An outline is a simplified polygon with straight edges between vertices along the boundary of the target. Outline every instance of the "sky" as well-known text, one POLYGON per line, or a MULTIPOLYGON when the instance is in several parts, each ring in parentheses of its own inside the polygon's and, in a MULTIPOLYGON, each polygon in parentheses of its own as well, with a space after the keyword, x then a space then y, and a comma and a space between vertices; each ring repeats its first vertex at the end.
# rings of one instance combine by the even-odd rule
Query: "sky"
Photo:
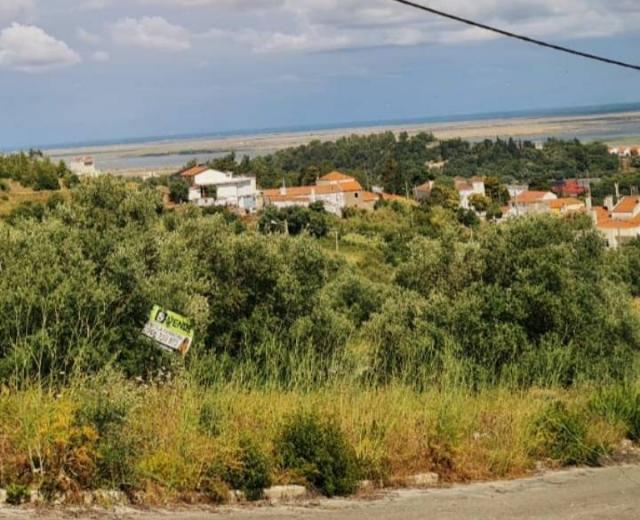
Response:
MULTIPOLYGON (((640 102, 640 73, 545 50, 413 10, 388 0, 0 0, 0 149, 127 138, 385 120, 415 119, 453 115, 640 102)), ((640 62, 640 0, 422 0, 427 5, 527 35, 630 62, 640 62)))

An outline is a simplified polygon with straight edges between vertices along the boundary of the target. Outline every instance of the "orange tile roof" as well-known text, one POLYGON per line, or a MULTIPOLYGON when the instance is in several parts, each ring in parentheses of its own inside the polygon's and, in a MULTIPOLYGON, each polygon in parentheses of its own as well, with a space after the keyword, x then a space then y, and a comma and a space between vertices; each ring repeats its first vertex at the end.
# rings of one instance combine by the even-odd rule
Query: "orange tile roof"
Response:
POLYGON ((337 184, 318 185, 295 187, 286 187, 286 193, 282 194, 280 189, 263 190, 264 197, 274 201, 290 201, 303 199, 311 197, 313 192, 317 195, 328 195, 340 193, 344 193, 359 192, 363 191, 362 185, 354 180, 337 184))
POLYGON ((596 219, 596 227, 603 230, 608 229, 640 229, 640 217, 636 217, 628 220, 619 220, 613 219, 605 208, 601 207, 594 208, 596 219))
POLYGON ((551 192, 537 191, 526 191, 519 194, 516 198, 517 203, 525 204, 529 204, 533 203, 542 202, 545 196, 551 192))
POLYGON ((351 181, 355 181, 355 178, 338 171, 334 171, 320 178, 321 181, 332 182, 351 181))
POLYGON ((191 168, 190 168, 182 172, 181 171, 181 176, 186 177, 194 177, 210 169, 206 166, 196 166, 191 168))
POLYGON ((550 209, 562 209, 568 206, 575 206, 577 205, 584 206, 584 204, 581 200, 574 198, 561 198, 549 201, 550 209))
POLYGON ((377 194, 372 192, 366 191, 362 193, 362 200, 365 202, 374 202, 380 200, 380 196, 377 194))
POLYGON ((632 213, 638 204, 640 204, 640 196, 627 196, 622 198, 622 199, 616 206, 613 210, 614 213, 632 213))

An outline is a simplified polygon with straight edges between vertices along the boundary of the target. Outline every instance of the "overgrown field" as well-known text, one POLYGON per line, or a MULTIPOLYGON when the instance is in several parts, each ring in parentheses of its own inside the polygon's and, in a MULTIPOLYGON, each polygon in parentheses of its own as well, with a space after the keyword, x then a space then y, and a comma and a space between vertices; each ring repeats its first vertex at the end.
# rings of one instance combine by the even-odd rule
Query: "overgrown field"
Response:
POLYGON ((497 224, 461 225, 454 211, 441 207, 380 206, 373 214, 355 213, 340 221, 318 211, 328 232, 320 239, 302 229, 298 236, 287 236, 226 214, 204 214, 194 207, 167 212, 157 191, 141 185, 138 190, 117 179, 103 178, 76 186, 70 199, 35 212, 25 211, 0 225, 0 486, 9 489, 11 500, 18 503, 32 487, 49 499, 80 500, 82 491, 99 488, 124 490, 134 501, 149 503, 173 500, 224 502, 228 489, 242 489, 248 498, 260 498, 263 488, 275 483, 302 483, 327 496, 353 493, 362 478, 395 486, 411 474, 434 470, 445 482, 515 476, 531 471, 539 460, 551 465, 603 463, 625 437, 636 441, 640 435, 640 316, 635 299, 640 295, 640 247, 633 243, 617 251, 608 251, 587 217, 541 217, 497 224), (154 303, 191 317, 198 334, 186 360, 164 354, 140 334, 154 303))

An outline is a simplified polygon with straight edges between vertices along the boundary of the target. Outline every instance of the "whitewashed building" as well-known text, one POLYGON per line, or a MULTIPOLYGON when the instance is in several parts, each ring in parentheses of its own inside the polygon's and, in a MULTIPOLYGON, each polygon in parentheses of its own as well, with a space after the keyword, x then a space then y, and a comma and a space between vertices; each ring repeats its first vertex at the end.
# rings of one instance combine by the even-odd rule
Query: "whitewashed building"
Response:
POLYGON ((94 177, 99 176, 101 172, 97 169, 93 157, 87 156, 82 157, 77 157, 70 160, 68 164, 69 169, 75 174, 81 177, 94 177))
POLYGON ((255 177, 247 176, 236 176, 229 172, 223 172, 203 166, 195 166, 184 171, 180 174, 189 184, 188 201, 202 207, 216 206, 237 208, 246 212, 254 212, 257 208, 258 194, 255 177))
POLYGON ((457 177, 454 179, 455 187, 460 197, 460 207, 466 209, 471 209, 471 198, 475 195, 482 196, 486 196, 486 192, 484 179, 481 177, 473 177, 469 179, 457 177))

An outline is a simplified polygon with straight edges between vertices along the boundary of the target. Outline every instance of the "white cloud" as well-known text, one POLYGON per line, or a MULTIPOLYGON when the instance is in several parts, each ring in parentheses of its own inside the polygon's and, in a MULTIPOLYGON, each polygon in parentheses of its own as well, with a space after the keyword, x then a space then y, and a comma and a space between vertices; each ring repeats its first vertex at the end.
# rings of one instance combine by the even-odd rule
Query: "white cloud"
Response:
POLYGON ((55 68, 73 65, 81 61, 80 56, 65 43, 52 37, 39 27, 15 23, 0 32, 0 66, 27 72, 41 72, 55 68))
POLYGON ((189 49, 191 45, 189 32, 181 26, 172 24, 162 17, 154 16, 156 17, 144 17, 140 19, 126 18, 120 20, 113 25, 111 29, 111 33, 113 38, 116 43, 123 45, 135 46, 150 49, 156 49, 172 51, 180 51, 189 49))
POLYGON ((108 52, 104 51, 97 51, 92 54, 91 58, 93 61, 101 63, 106 62, 110 60, 110 56, 108 52))
MULTIPOLYGON (((407 46, 428 43, 456 44, 498 38, 496 34, 474 28, 385 0, 283 0, 272 0, 271 5, 274 10, 282 6, 277 14, 279 19, 291 19, 292 30, 276 31, 249 29, 213 31, 209 35, 222 35, 241 44, 248 45, 256 52, 317 51, 380 46, 407 46)), ((531 36, 563 40, 575 38, 611 36, 636 31, 640 25, 640 0, 512 0, 508 3, 503 0, 432 0, 424 3, 434 8, 531 36)), ((198 2, 202 5, 220 4, 220 0, 146 0, 170 2, 176 5, 187 2, 198 2)), ((246 0, 255 5, 264 4, 258 0, 246 0)))
POLYGON ((33 0, 0 0, 0 22, 7 21, 13 21, 23 15, 31 13, 34 8, 33 0))

